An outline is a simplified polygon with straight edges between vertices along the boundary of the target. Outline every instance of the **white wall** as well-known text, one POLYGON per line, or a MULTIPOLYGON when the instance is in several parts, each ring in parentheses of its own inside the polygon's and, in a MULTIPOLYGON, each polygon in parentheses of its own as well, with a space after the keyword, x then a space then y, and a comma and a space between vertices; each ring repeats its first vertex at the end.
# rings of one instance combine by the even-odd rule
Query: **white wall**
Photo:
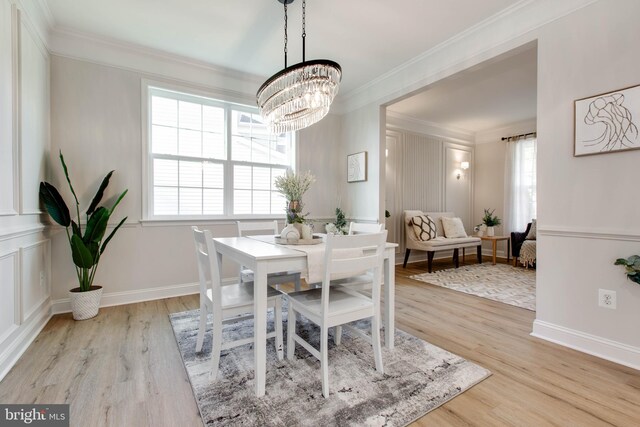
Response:
POLYGON ((37 19, 33 19, 20 3, 7 0, 0 0, 0 225, 0 380, 5 375, 50 317, 50 244, 41 221, 38 193, 39 182, 45 175, 45 164, 49 148, 49 56, 37 19))
POLYGON ((309 218, 314 218, 326 222, 335 218, 335 209, 341 202, 341 195, 340 190, 342 183, 340 169, 346 169, 346 163, 341 154, 340 141, 342 121, 340 115, 328 114, 323 120, 298 132, 298 142, 297 149, 298 167, 299 171, 311 170, 316 177, 316 182, 309 190, 304 199, 305 210, 310 213, 309 218))
POLYGON ((640 201, 634 188, 639 178, 640 151, 636 151, 577 158, 573 156, 573 100, 640 83, 640 57, 634 54, 640 34, 637 18, 640 14, 640 2, 632 0, 601 0, 545 27, 539 36, 538 111, 538 213, 539 220, 537 317, 533 333, 542 337, 555 340, 640 368, 640 335, 636 326, 640 323, 640 286, 626 280, 622 268, 611 265, 616 258, 640 253, 640 201), (618 309, 612 310, 598 307, 598 288, 617 291, 618 309))
MULTIPOLYGON (((114 197, 126 187, 130 190, 115 214, 114 223, 128 215, 128 221, 112 241, 99 266, 94 283, 104 286, 103 306, 113 304, 197 292, 197 271, 190 226, 197 225, 210 229, 214 236, 235 236, 235 221, 141 223, 142 215, 141 80, 153 76, 135 71, 52 55, 52 136, 51 179, 67 200, 72 200, 57 157, 58 150, 63 150, 81 206, 86 208, 105 173, 116 169, 104 198, 114 197)), ((332 171, 338 157, 340 117, 331 116, 298 134, 298 170, 312 170, 318 181, 305 197, 306 211, 321 222, 332 216, 338 193, 338 176, 332 171)), ((66 237, 62 229, 58 227, 52 233, 53 261, 53 295, 55 312, 68 310, 67 290, 75 286, 76 278, 66 237)), ((215 96, 217 88, 164 79, 169 82, 211 92, 215 96)), ((236 273, 235 266, 225 264, 225 277, 231 277, 236 273)), ((253 102, 253 95, 246 94, 240 98, 253 102)))
POLYGON ((384 222, 384 209, 381 196, 384 192, 384 170, 385 126, 380 107, 372 104, 348 113, 342 116, 341 141, 337 169, 332 170, 339 177, 341 204, 348 217, 363 221, 384 222), (367 151, 367 181, 361 182, 347 183, 346 174, 347 155, 362 151, 367 151))

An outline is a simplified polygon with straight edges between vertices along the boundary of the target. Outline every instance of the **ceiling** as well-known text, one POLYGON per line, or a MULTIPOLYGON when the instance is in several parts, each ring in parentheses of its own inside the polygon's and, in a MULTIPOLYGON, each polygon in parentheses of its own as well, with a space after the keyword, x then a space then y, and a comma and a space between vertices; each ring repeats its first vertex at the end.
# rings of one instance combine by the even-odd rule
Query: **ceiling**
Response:
MULTIPOLYGON (((70 31, 151 48, 231 69, 267 77, 283 67, 283 6, 275 0, 181 0, 40 0, 51 12, 53 30, 70 31)), ((342 95, 356 89, 468 28, 515 4, 519 0, 403 0, 399 1, 377 0, 309 0, 307 6, 307 59, 325 58, 337 61, 343 68, 342 95)), ((301 0, 296 0, 289 8, 289 65, 301 61, 301 0)))
POLYGON ((499 58, 464 71, 444 80, 440 81, 417 94, 389 106, 387 110, 398 115, 409 117, 448 128, 474 133, 497 128, 531 119, 536 118, 537 64, 537 49, 533 46, 517 53, 508 53, 499 58))

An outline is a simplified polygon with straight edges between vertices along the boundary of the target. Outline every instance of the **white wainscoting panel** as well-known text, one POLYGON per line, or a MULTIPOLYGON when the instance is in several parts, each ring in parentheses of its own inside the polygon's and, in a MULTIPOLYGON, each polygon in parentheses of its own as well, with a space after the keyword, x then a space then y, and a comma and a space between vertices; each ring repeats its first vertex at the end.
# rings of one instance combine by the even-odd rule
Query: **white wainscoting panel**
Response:
POLYGON ((0 257, 0 344, 17 328, 20 322, 19 306, 20 294, 19 281, 20 277, 19 270, 19 263, 18 250, 1 256, 0 257))
POLYGON ((12 29, 12 4, 3 0, 0 4, 0 124, 0 170, 0 215, 13 215, 17 213, 15 203, 16 194, 14 187, 16 183, 14 179, 15 145, 13 130, 13 71, 14 63, 12 29))
POLYGON ((50 298, 50 261, 50 240, 43 240, 26 246, 20 248, 21 281, 21 321, 24 322, 29 320, 41 307, 50 298))
POLYGON ((49 61, 46 49, 40 40, 36 32, 23 14, 18 14, 19 24, 19 44, 20 48, 19 63, 19 113, 20 169, 21 173, 20 182, 20 214, 40 214, 38 192, 39 182, 45 179, 45 160, 49 145, 49 61))

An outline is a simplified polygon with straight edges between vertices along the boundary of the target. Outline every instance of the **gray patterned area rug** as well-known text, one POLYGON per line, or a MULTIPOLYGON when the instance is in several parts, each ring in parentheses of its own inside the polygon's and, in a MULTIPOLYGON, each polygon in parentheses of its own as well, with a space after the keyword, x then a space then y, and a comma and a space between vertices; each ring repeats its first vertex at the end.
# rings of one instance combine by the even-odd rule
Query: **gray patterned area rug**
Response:
POLYGON ((485 298, 534 311, 536 307, 535 297, 536 293, 536 274, 534 269, 527 269, 520 267, 514 267, 508 264, 499 264, 495 265, 484 263, 462 266, 457 269, 450 269, 410 276, 410 278, 416 280, 485 298))
MULTIPOLYGON (((273 339, 268 340, 267 357, 266 396, 257 399, 254 394, 253 350, 250 344, 222 352, 218 377, 213 383, 209 380, 211 341, 211 332, 207 331, 202 353, 195 353, 198 318, 198 310, 169 315, 184 364, 205 425, 236 426, 403 426, 443 404, 489 376, 489 371, 462 358, 401 331, 396 331, 396 346, 394 350, 383 349, 384 374, 379 374, 375 369, 371 344, 344 331, 341 346, 335 346, 330 334, 329 360, 330 398, 322 397, 320 363, 304 349, 297 345, 295 360, 277 361, 273 339)), ((224 326, 223 339, 251 336, 253 321, 251 319, 224 326)), ((305 321, 298 321, 298 333, 318 348, 319 329, 305 321)), ((268 330, 273 328, 271 309, 268 330)), ((284 328, 286 344, 286 315, 284 328)), ((367 327, 364 322, 358 327, 367 327)))

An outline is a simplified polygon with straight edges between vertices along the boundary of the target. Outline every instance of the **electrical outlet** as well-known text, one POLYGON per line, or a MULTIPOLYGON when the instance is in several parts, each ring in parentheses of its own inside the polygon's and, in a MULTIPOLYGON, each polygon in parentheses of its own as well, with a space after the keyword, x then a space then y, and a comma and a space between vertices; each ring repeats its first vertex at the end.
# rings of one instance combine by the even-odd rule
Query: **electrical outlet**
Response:
POLYGON ((599 306, 604 308, 615 309, 617 308, 617 300, 615 291, 603 289, 599 289, 599 306))
POLYGON ((45 273, 46 272, 42 271, 40 273, 40 285, 41 287, 45 287, 46 285, 46 278, 45 273))

